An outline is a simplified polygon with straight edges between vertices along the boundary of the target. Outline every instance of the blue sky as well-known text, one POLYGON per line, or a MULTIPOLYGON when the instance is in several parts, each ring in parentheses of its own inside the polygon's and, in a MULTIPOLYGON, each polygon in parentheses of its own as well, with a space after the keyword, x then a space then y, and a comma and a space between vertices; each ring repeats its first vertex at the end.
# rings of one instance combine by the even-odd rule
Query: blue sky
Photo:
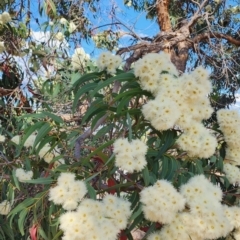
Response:
MULTIPOLYGON (((158 26, 154 20, 150 20, 146 19, 146 13, 142 12, 138 12, 134 11, 132 7, 127 7, 123 4, 124 0, 116 0, 116 5, 115 12, 118 18, 114 22, 120 21, 129 28, 130 28, 137 34, 141 37, 146 36, 152 36, 156 35, 159 31, 158 26)), ((95 25, 94 27, 103 25, 111 22, 111 18, 107 15, 110 9, 109 1, 105 1, 101 6, 102 9, 105 9, 99 19, 92 19, 95 25)), ((93 42, 94 41, 85 42, 87 41, 81 40, 81 45, 87 53, 92 53, 92 58, 96 58, 102 50, 97 50, 93 42)), ((35 18, 38 18, 40 23, 47 21, 49 21, 46 15, 40 16, 38 9, 38 1, 31 1, 32 12, 33 12, 35 18)), ((43 28, 41 30, 34 20, 30 22, 32 30, 39 33, 39 35, 42 35, 43 28)), ((120 42, 120 47, 127 46, 131 45, 130 37, 124 36, 120 42)), ((235 107, 240 108, 240 100, 235 107)), ((122 29, 127 32, 129 30, 121 26, 122 29)), ((104 30, 104 28, 100 28, 95 32, 104 30)), ((73 51, 73 45, 69 45, 72 46, 71 54, 73 51)))
MULTIPOLYGON (((154 22, 156 21, 146 20, 146 14, 134 11, 132 7, 126 7, 123 0, 116 0, 115 11, 118 19, 113 22, 117 22, 118 20, 131 29, 137 34, 141 37, 144 36, 153 36, 157 34, 159 30, 158 25, 154 22)), ((111 18, 108 15, 111 6, 109 2, 105 1, 101 6, 102 12, 102 16, 98 19, 91 19, 95 27, 103 25, 111 22, 111 18)), ((41 18, 38 11, 38 1, 31 1, 32 11, 34 13, 34 17, 39 19, 40 24, 41 23, 49 20, 44 14, 41 18)), ((88 42, 84 41, 81 41, 81 44, 85 51, 89 53, 93 53, 97 55, 99 54, 99 50, 96 51, 93 41, 88 42)), ((123 37, 120 43, 120 46, 127 46, 131 44, 130 37, 125 36, 127 37, 123 37)), ((31 28, 35 31, 41 31, 38 26, 33 19, 30 24, 31 24, 31 28)), ((94 32, 99 32, 110 27, 105 28, 99 28, 94 32)), ((120 25, 123 30, 127 32, 129 30, 120 25)))

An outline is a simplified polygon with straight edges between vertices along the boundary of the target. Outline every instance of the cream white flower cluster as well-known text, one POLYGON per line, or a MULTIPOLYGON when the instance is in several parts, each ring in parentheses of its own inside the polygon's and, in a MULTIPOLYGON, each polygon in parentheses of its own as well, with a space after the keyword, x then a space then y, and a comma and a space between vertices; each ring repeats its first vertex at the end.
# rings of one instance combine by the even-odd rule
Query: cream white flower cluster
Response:
POLYGON ((232 164, 236 165, 240 165, 240 150, 239 152, 240 146, 239 139, 240 135, 240 131, 239 127, 240 121, 240 116, 238 111, 236 110, 235 110, 222 109, 217 112, 217 117, 221 132, 222 130, 224 137, 224 138, 227 144, 226 153, 226 159, 230 160, 232 164))
POLYGON ((139 172, 140 171, 146 166, 147 162, 145 157, 147 150, 147 145, 139 139, 133 140, 130 143, 127 139, 121 138, 115 141, 113 145, 114 149, 113 151, 116 155, 115 165, 118 167, 131 173, 135 171, 139 172))
POLYGON ((174 79, 174 75, 178 75, 178 72, 176 68, 171 62, 170 55, 163 52, 159 54, 155 53, 151 53, 146 55, 141 59, 136 62, 134 66, 134 73, 136 77, 139 77, 140 83, 141 88, 148 91, 152 92, 156 96, 159 90, 161 79, 160 79, 162 71, 167 71, 173 75, 171 79, 172 80, 174 79))
POLYGON ((56 39, 60 42, 62 42, 65 38, 64 34, 61 32, 57 32, 55 36, 56 39))
POLYGON ((171 223, 175 217, 176 213, 184 209, 186 201, 182 196, 182 195, 178 193, 171 183, 165 180, 159 180, 152 186, 148 187, 141 191, 140 196, 140 200, 143 205, 143 210, 145 218, 153 222, 159 222, 164 224, 171 223))
POLYGON ((5 45, 3 41, 0 41, 0 54, 4 52, 5 50, 5 45))
POLYGON ((68 24, 68 21, 66 19, 62 17, 59 22, 60 22, 60 24, 64 25, 68 24))
POLYGON ((70 240, 74 239, 83 240, 89 239, 100 240, 104 239, 107 240, 112 240, 117 239, 117 236, 120 231, 121 230, 126 228, 128 220, 131 214, 131 210, 130 209, 131 203, 121 198, 111 195, 106 195, 102 202, 89 199, 84 199, 79 206, 76 211, 64 213, 60 218, 60 228, 64 233, 63 240, 70 240))
POLYGON ((65 210, 73 210, 77 208, 78 204, 86 194, 87 190, 86 185, 84 181, 76 180, 75 179, 75 174, 71 173, 61 173, 61 174, 58 178, 56 186, 50 189, 49 194, 49 200, 54 202, 56 204, 61 204, 65 210))
MULTIPOLYGON (((228 207, 221 204, 222 192, 220 188, 214 185, 202 175, 192 177, 187 184, 183 185, 180 189, 181 198, 184 197, 189 211, 177 212, 172 221, 165 225, 161 230, 149 235, 148 240, 175 240, 182 239, 180 240, 196 239, 200 240, 211 239, 216 239, 222 237, 226 237, 234 228, 238 228, 240 224, 239 222, 240 218, 240 208, 236 207, 228 207)), ((171 209, 171 205, 176 206, 170 201, 166 202, 169 209, 171 209)), ((165 208, 164 204, 161 208, 165 208)))
POLYGON ((119 67, 122 62, 122 60, 120 56, 116 55, 112 55, 112 53, 110 52, 102 52, 97 60, 97 66, 101 71, 106 69, 106 71, 110 74, 114 74, 116 73, 116 69, 119 67))
POLYGON ((5 200, 1 202, 0 205, 0 215, 8 215, 8 213, 9 213, 11 209, 11 205, 9 201, 5 200))
POLYGON ((76 48, 74 54, 72 56, 71 63, 74 70, 78 70, 83 68, 90 59, 90 58, 89 54, 86 54, 83 48, 79 47, 80 48, 76 48))
MULTIPOLYGON (((38 154, 40 158, 44 159, 45 162, 50 163, 55 157, 59 157, 60 155, 60 148, 59 150, 56 146, 55 148, 51 150, 51 148, 50 144, 45 144, 40 150, 38 154)), ((31 134, 27 139, 24 144, 24 146, 28 148, 33 147, 36 137, 36 134, 31 134)), ((65 163, 64 159, 60 158, 55 161, 54 160, 53 167, 55 168, 59 166, 60 165, 65 163)), ((21 137, 18 135, 16 135, 10 140, 17 145, 20 144, 21 137)))
POLYGON ((187 151, 189 156, 194 156, 198 157, 205 158, 211 157, 214 153, 218 143, 215 137, 200 123, 196 122, 192 122, 190 126, 187 128, 185 128, 184 133, 178 138, 177 142, 181 149, 187 151))
MULTIPOLYGON (((28 147, 26 148, 32 147, 34 143, 36 138, 36 134, 31 134, 26 140, 24 143, 24 147, 28 147)), ((15 135, 11 140, 12 142, 18 145, 20 144, 21 139, 20 135, 15 135)))
POLYGON ((4 13, 0 14, 0 24, 4 24, 9 23, 12 19, 9 13, 7 12, 2 12, 4 13))
POLYGON ((24 182, 26 180, 31 180, 33 176, 33 172, 31 171, 25 171, 25 170, 21 168, 17 168, 16 171, 16 177, 18 178, 19 182, 24 182))
POLYGON ((5 142, 6 137, 4 135, 0 135, 0 142, 5 142))
POLYGON ((68 28, 69 33, 73 33, 77 28, 77 27, 74 23, 73 21, 70 21, 68 28))
POLYGON ((77 28, 77 27, 74 23, 73 21, 68 22, 65 18, 62 18, 59 20, 60 24, 67 26, 68 26, 68 29, 69 33, 73 33, 77 28))
POLYGON ((193 239, 197 237, 201 239, 215 239, 221 237, 225 237, 233 228, 229 221, 226 217, 224 213, 223 207, 221 204, 222 196, 222 192, 220 187, 214 185, 202 175, 191 178, 189 182, 180 188, 180 193, 186 198, 188 206, 190 207, 190 212, 198 221, 202 222, 201 228, 202 232, 200 231, 200 227, 189 229, 191 235, 193 235, 193 239))
POLYGON ((240 183, 240 169, 237 167, 229 163, 224 163, 223 170, 224 171, 229 182, 232 184, 240 183))
POLYGON ((172 128, 176 125, 185 131, 180 137, 177 142, 182 149, 188 152, 189 156, 207 158, 213 154, 217 145, 217 141, 205 127, 201 123, 203 119, 208 119, 211 115, 213 111, 207 96, 211 91, 212 87, 209 79, 209 75, 207 71, 201 67, 196 68, 193 72, 178 77, 178 73, 176 68, 171 62, 169 54, 163 53, 158 54, 152 53, 145 56, 136 62, 134 69, 135 76, 139 77, 140 85, 142 89, 150 91, 156 98, 147 102, 143 107, 142 112, 145 118, 150 121, 155 128, 160 131, 166 130, 172 128))
POLYGON ((222 130, 224 137, 224 138, 227 144, 226 152, 226 156, 224 157, 230 162, 228 163, 224 163, 224 167, 223 169, 230 183, 234 184, 236 183, 240 183, 240 171, 238 167, 234 166, 235 165, 240 165, 240 154, 239 150, 240 146, 239 140, 240 134, 239 123, 240 125, 240 116, 239 111, 235 110, 222 109, 217 112, 217 117, 221 132, 222 130))
MULTIPOLYGON (((59 150, 56 146, 55 148, 51 150, 51 148, 50 144, 47 144, 41 148, 38 154, 40 158, 43 158, 45 162, 50 163, 53 159, 53 158, 61 156, 60 155, 60 148, 59 150)), ((65 163, 64 159, 60 158, 58 160, 53 162, 54 167, 56 167, 60 165, 65 163)))
POLYGON ((19 135, 14 135, 16 136, 12 137, 11 141, 16 144, 18 144, 16 145, 20 144, 20 139, 21 139, 19 135))

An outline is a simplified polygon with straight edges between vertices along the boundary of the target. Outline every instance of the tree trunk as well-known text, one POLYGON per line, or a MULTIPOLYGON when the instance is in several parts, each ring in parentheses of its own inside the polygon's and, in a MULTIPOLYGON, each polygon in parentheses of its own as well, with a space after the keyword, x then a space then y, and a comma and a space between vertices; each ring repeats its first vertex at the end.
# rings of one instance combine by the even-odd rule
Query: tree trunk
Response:
MULTIPOLYGON (((171 54, 171 59, 174 65, 176 66, 180 73, 182 73, 185 71, 187 59, 188 59, 188 51, 189 47, 187 42, 183 41, 178 43, 175 49, 171 49, 167 47, 166 48, 165 47, 164 52, 171 54)), ((170 18, 169 11, 168 9, 170 0, 157 0, 156 3, 156 7, 158 23, 159 23, 160 29, 163 32, 172 32, 172 28, 170 18)), ((168 39, 163 42, 168 46, 168 39)))
POLYGON ((172 28, 169 14, 168 9, 170 0, 157 0, 156 5, 157 17, 158 21, 161 31, 168 32, 172 30, 172 28))
POLYGON ((185 69, 186 69, 186 65, 188 58, 189 45, 188 42, 184 41, 183 42, 179 42, 177 45, 177 50, 172 49, 171 52, 171 60, 172 62, 176 67, 180 73, 184 73, 185 69))

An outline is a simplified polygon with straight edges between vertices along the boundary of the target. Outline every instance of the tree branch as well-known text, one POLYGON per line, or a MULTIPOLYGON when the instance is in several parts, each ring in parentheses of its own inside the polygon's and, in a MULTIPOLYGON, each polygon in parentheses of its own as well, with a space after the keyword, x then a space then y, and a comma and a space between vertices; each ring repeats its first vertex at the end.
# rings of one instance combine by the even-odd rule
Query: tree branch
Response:
POLYGON ((195 24, 195 23, 201 16, 201 14, 200 13, 204 6, 207 4, 208 0, 204 0, 201 4, 201 5, 198 3, 192 0, 191 0, 192 2, 198 5, 198 10, 196 11, 191 19, 187 25, 188 28, 195 24))
POLYGON ((204 32, 206 33, 202 33, 193 38, 192 41, 195 43, 203 41, 209 38, 224 39, 233 44, 237 46, 240 46, 240 40, 238 40, 234 38, 233 37, 226 34, 215 32, 204 32))

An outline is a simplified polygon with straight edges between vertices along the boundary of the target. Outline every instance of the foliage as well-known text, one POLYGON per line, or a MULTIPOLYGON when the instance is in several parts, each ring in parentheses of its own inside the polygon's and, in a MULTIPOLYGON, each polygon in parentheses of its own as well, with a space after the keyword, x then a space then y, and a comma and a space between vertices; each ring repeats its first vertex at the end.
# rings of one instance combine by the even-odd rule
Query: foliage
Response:
MULTIPOLYGON (((229 50, 224 69, 220 61, 222 50, 210 51, 211 42, 203 41, 199 43, 198 49, 189 48, 186 73, 181 76, 171 62, 164 58, 165 68, 150 63, 147 69, 136 72, 138 58, 152 51, 167 50, 161 45, 164 38, 160 37, 159 49, 150 49, 157 41, 158 35, 142 45, 142 39, 130 30, 130 36, 140 41, 133 45, 141 54, 129 47, 120 49, 119 54, 130 53, 125 66, 118 64, 120 58, 107 53, 108 63, 100 56, 99 60, 90 59, 77 42, 81 36, 89 40, 93 35, 93 29, 90 23, 91 17, 86 16, 86 9, 90 9, 97 16, 98 1, 82 1, 82 6, 76 1, 64 1, 46 0, 39 7, 40 13, 51 19, 40 25, 48 36, 40 43, 30 31, 29 19, 22 18, 24 7, 28 7, 25 1, 11 1, 0 7, 4 10, 11 10, 12 21, 0 25, 0 41, 4 42, 4 50, 1 56, 1 123, 0 132, 1 198, 0 211, 0 239, 69 239, 64 235, 63 220, 75 207, 54 197, 61 178, 72 172, 75 182, 85 183, 86 188, 82 196, 77 198, 78 212, 93 202, 108 211, 106 199, 123 201, 114 205, 116 209, 110 209, 117 217, 122 205, 126 204, 125 222, 117 231, 119 239, 133 239, 132 232, 136 229, 142 229, 147 239, 154 239, 156 231, 164 231, 184 216, 193 211, 193 206, 188 198, 186 187, 198 177, 203 186, 195 185, 201 189, 214 202, 204 214, 208 227, 212 226, 208 216, 215 210, 221 212, 224 204, 225 209, 224 222, 233 224, 225 234, 212 238, 225 239, 231 235, 236 237, 240 227, 226 213, 230 208, 239 213, 239 160, 237 140, 239 117, 236 112, 225 112, 224 108, 234 101, 234 95, 238 85, 238 49, 224 38, 217 38, 213 41, 229 50), (201 93, 204 99, 210 102, 215 111, 210 118, 200 118, 198 125, 190 121, 188 126, 180 124, 177 113, 181 109, 181 114, 190 115, 189 109, 201 112, 197 106, 190 108, 190 104, 196 103, 199 98, 193 99, 186 88, 180 97, 177 92, 180 82, 190 78, 192 84, 196 79, 201 82, 197 75, 197 70, 193 71, 200 64, 211 70, 212 74, 207 88, 213 84, 212 93, 205 88, 201 93), (178 109, 171 115, 177 119, 171 127, 160 129, 152 117, 148 118, 145 110, 148 103, 156 101, 179 103, 178 109), (208 134, 217 141, 213 153, 206 157, 202 157, 207 152, 192 154, 208 134), (170 197, 181 199, 181 207, 166 208, 170 212, 173 208, 178 210, 168 215, 169 219, 158 219, 158 213, 165 214, 160 203, 172 202, 170 197), (196 126, 205 133, 199 136, 194 132, 190 140, 192 149, 185 149, 180 142, 181 137, 196 126), (141 157, 142 165, 128 171, 124 168, 125 160, 129 159, 129 164, 141 157), (164 77, 171 75, 171 84, 159 89, 160 84, 164 77), (14 9, 17 3, 23 3, 21 13, 14 15, 14 9), (139 139, 148 151, 135 149, 139 139), (152 210, 157 217, 148 217, 148 207, 157 206, 152 210), (181 107, 183 96, 189 106, 183 111, 181 107), (157 87, 152 87, 155 70, 159 71, 156 75, 157 87), (160 183, 165 184, 159 193, 155 190, 160 183), (11 211, 5 214, 3 208, 11 205, 11 211), (20 58, 24 61, 26 70, 18 62, 20 58), (121 141, 126 148, 117 150, 121 141), (156 197, 149 198, 153 192, 157 192, 156 197), (77 26, 71 30, 70 26, 71 22, 77 26), (73 47, 75 58, 70 57, 73 47), (224 119, 225 114, 230 118, 224 119), (233 130, 227 126, 234 126, 233 130)), ((195 20, 189 39, 205 32, 210 16, 217 16, 210 28, 227 33, 228 28, 220 28, 219 18, 222 13, 225 18, 230 18, 229 29, 236 20, 237 9, 225 6, 223 2, 219 2, 213 13, 208 15, 205 4, 201 7, 203 14, 197 20, 204 18, 202 24, 195 20)), ((181 19, 193 17, 198 8, 194 1, 175 1, 169 11, 173 30, 180 30, 181 19)), ((93 39, 98 47, 113 50, 121 36, 115 30, 116 25, 123 25, 119 23, 97 34, 101 39, 93 39)), ((147 17, 154 18, 158 15, 155 1, 125 1, 125 5, 132 6, 138 11, 148 9, 147 17)), ((106 213, 95 211, 96 218, 105 220, 112 228, 117 225, 110 221, 115 218, 106 213)), ((175 42, 169 54, 176 57, 179 42, 175 42)), ((150 109, 157 118, 164 105, 160 105, 159 109, 150 109)), ((68 186, 68 198, 74 199, 68 186)), ((167 119, 168 110, 159 120, 167 119)), ((221 214, 215 218, 222 224, 221 214)), ((166 56, 162 53, 150 56, 166 56)), ((171 110, 177 107, 169 104, 171 110)), ((89 235, 87 239, 93 239, 93 235, 89 235)), ((33 17, 39 25, 38 19, 33 17)))

